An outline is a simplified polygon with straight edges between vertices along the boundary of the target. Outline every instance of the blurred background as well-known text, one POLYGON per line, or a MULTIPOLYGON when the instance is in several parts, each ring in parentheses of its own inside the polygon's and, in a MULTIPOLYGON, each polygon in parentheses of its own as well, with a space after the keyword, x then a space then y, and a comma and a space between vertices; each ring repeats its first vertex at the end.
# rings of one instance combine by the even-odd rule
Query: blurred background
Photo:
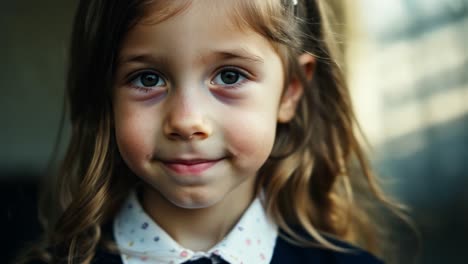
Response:
MULTIPOLYGON (((332 0, 337 16, 335 27, 345 55, 343 63, 351 89, 358 118, 371 145, 370 156, 378 173, 386 183, 387 190, 410 207, 412 216, 422 234, 422 252, 419 263, 464 263, 468 257, 467 242, 468 232, 468 66, 468 0, 332 0)), ((39 229, 35 216, 38 183, 45 174, 58 132, 63 106, 63 87, 71 23, 76 1, 50 0, 38 1, 26 0, 0 2, 0 119, 0 199, 4 204, 0 214, 1 248, 7 260, 28 241, 35 237, 39 229)), ((408 247, 406 254, 410 254, 414 247, 408 247)), ((399 262, 405 263, 404 256, 399 262)))
MULTIPOLYGON (((371 157, 384 182, 389 183, 387 189, 411 208, 412 216, 422 234, 422 254, 419 263, 467 263, 468 253, 466 249, 468 233, 468 46, 468 0, 364 0, 352 1, 342 0, 345 20, 345 62, 358 118, 372 146, 371 157)), ((414 249, 407 242, 402 251, 414 249)))

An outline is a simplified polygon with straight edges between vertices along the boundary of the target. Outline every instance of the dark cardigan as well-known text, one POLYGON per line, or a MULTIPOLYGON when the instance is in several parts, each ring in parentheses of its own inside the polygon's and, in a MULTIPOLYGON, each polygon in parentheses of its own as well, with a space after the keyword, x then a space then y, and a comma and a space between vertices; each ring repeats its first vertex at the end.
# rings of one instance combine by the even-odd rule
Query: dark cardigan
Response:
MULTIPOLYGON (((350 250, 350 252, 344 253, 322 248, 306 248, 297 246, 290 243, 285 240, 280 236, 278 236, 274 250, 271 264, 305 263, 320 264, 381 264, 383 262, 372 255, 364 251, 341 241, 332 240, 332 242, 336 245, 350 250)), ((91 264, 123 264, 120 255, 110 253, 99 248, 91 264)), ((34 262, 34 261, 28 264, 45 264, 42 262, 34 262)))
MULTIPOLYGON (((349 253, 343 253, 321 248, 305 248, 293 245, 289 243, 282 238, 278 236, 272 259, 271 264, 290 264, 288 263, 297 264, 301 263, 322 264, 379 264, 383 262, 370 254, 359 249, 350 246, 341 242, 339 244, 340 246, 353 250, 349 253)), ((102 251, 98 251, 92 264, 122 264, 121 257, 118 255, 112 255, 102 251)))
MULTIPOLYGON (((340 241, 338 245, 352 250, 350 253, 343 253, 321 248, 305 248, 293 245, 289 243, 282 238, 278 236, 272 259, 271 264, 303 263, 322 264, 378 264, 383 262, 370 254, 359 249, 350 246, 340 241)), ((103 251, 98 251, 92 264, 122 264, 121 257, 118 255, 113 255, 103 251)))

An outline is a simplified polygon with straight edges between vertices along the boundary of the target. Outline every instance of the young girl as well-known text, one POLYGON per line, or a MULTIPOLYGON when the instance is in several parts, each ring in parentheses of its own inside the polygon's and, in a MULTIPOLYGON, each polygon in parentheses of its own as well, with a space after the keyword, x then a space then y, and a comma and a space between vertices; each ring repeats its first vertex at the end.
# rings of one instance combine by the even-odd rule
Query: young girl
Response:
POLYGON ((388 202, 376 184, 357 139, 349 94, 338 66, 334 59, 335 51, 326 17, 325 1, 311 0, 296 1, 266 0, 152 0, 82 0, 79 4, 74 25, 67 90, 72 126, 71 141, 54 188, 52 199, 54 206, 48 205, 45 238, 28 256, 29 263, 189 263, 196 260, 204 263, 380 263, 377 258, 356 246, 378 253, 376 246, 378 227, 368 212, 365 198, 374 196, 374 201, 388 202))

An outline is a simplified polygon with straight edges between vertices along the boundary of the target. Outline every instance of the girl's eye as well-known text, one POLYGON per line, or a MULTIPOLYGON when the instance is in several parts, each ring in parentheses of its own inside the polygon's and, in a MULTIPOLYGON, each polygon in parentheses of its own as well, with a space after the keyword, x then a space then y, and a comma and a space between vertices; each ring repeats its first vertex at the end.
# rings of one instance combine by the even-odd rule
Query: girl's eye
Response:
POLYGON ((223 82, 227 84, 233 84, 237 82, 239 80, 240 74, 236 72, 230 71, 224 71, 220 73, 220 77, 223 82))
POLYGON ((241 83, 246 79, 245 75, 237 70, 233 69, 225 69, 227 70, 223 70, 217 74, 211 83, 215 85, 234 86, 241 83))
POLYGON ((144 72, 135 76, 131 81, 131 85, 138 88, 151 88, 156 87, 163 86, 166 84, 163 78, 161 78, 159 74, 152 72, 144 72))

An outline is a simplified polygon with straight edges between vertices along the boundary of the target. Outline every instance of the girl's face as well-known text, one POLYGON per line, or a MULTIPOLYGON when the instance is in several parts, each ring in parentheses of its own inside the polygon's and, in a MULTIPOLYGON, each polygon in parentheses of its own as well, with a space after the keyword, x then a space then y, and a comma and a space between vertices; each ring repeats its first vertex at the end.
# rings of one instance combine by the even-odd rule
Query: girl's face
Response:
POLYGON ((224 199, 229 195, 233 197, 251 197, 256 174, 271 152, 275 137, 275 131, 278 120, 285 121, 290 118, 288 92, 283 98, 284 71, 281 59, 267 40, 254 31, 238 29, 229 18, 230 3, 236 1, 222 1, 222 5, 213 4, 213 1, 193 1, 187 8, 162 22, 153 23, 158 10, 153 10, 125 36, 119 56, 113 99, 116 138, 121 155, 130 169, 175 206, 185 208, 202 208, 211 206, 224 199))

